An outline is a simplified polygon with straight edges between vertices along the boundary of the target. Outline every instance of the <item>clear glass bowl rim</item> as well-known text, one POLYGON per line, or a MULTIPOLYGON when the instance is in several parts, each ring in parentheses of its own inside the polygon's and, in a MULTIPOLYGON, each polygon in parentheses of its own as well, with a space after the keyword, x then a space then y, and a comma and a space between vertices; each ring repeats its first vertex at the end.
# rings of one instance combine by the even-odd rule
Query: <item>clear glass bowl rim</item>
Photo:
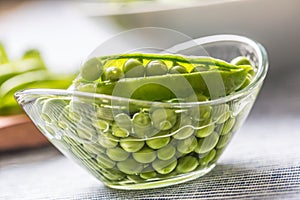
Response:
POLYGON ((114 101, 122 101, 130 103, 139 104, 145 106, 150 106, 154 104, 159 104, 160 106, 173 107, 183 107, 212 105, 225 103, 241 97, 246 95, 250 93, 262 83, 267 73, 268 69, 268 58, 267 53, 264 47, 259 43, 255 41, 244 36, 234 35, 223 34, 219 35, 215 35, 198 38, 193 40, 197 45, 201 45, 205 44, 223 42, 233 42, 240 43, 245 45, 250 46, 254 49, 258 59, 257 73, 252 82, 246 87, 239 91, 221 98, 216 99, 207 101, 197 102, 174 103, 164 102, 157 102, 141 100, 133 99, 102 94, 91 93, 87 92, 83 92, 70 90, 54 89, 29 89, 21 90, 15 93, 15 97, 17 100, 21 97, 25 95, 34 95, 47 96, 51 95, 60 96, 74 96, 86 98, 101 99, 108 99, 114 101))

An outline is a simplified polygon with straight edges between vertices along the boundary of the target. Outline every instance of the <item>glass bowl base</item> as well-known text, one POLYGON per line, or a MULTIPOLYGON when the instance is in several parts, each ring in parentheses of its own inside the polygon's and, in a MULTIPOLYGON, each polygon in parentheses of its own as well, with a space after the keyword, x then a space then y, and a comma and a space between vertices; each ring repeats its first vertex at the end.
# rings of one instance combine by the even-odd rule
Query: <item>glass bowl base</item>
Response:
POLYGON ((199 170, 189 173, 173 177, 173 178, 164 179, 151 182, 141 183, 129 184, 125 185, 116 184, 104 183, 106 186, 114 189, 129 190, 130 190, 151 189, 165 187, 182 183, 199 178, 199 177, 203 176, 211 171, 216 165, 217 164, 213 164, 208 167, 202 168, 204 169, 199 170))

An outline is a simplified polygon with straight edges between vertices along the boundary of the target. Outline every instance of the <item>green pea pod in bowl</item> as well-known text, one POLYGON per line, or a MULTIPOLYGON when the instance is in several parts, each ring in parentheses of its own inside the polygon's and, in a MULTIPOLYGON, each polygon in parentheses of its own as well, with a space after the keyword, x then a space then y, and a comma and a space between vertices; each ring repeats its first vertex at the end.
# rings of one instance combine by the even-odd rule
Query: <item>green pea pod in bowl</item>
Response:
POLYGON ((267 72, 268 64, 267 55, 264 48, 258 43, 245 37, 232 35, 216 35, 193 40, 193 46, 188 43, 182 43, 174 48, 155 53, 137 49, 133 52, 125 52, 90 57, 82 66, 80 73, 68 90, 34 89, 20 91, 15 94, 16 99, 44 135, 62 152, 92 174, 109 187, 121 189, 142 189, 162 187, 184 182, 201 177, 212 170, 233 136, 241 126, 248 115, 262 85, 267 72), (195 56, 193 52, 197 51, 197 47, 204 49, 209 56, 195 56))

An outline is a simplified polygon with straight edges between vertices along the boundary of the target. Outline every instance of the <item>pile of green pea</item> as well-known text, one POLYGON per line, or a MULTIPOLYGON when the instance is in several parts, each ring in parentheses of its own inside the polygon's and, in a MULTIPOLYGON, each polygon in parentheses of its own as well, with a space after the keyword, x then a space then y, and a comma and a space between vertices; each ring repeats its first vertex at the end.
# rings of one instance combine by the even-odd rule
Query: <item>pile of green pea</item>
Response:
MULTIPOLYGON (((52 138, 53 143, 65 149, 65 153, 77 160, 98 178, 108 185, 122 185, 151 182, 175 177, 189 173, 204 170, 215 164, 241 122, 248 111, 246 106, 242 110, 239 106, 242 99, 238 101, 212 105, 200 105, 194 104, 184 107, 172 107, 172 103, 188 103, 190 98, 178 98, 171 95, 164 95, 158 91, 153 93, 158 96, 155 100, 164 104, 135 105, 133 109, 114 104, 110 101, 96 99, 92 101, 86 97, 62 98, 40 98, 35 102, 38 114, 41 118, 41 125, 52 138)), ((161 79, 175 75, 181 75, 187 77, 193 74, 202 75, 207 72, 216 71, 224 74, 224 78, 232 78, 236 79, 234 87, 225 91, 232 93, 246 87, 250 82, 254 74, 250 61, 244 57, 233 59, 231 63, 211 58, 187 59, 180 56, 144 54, 125 54, 117 57, 93 58, 84 65, 79 76, 74 82, 75 88, 80 91, 96 92, 105 90, 107 94, 111 93, 116 82, 124 81, 124 84, 136 84, 144 81, 150 77, 161 79), (234 73, 243 71, 239 77, 234 73)), ((197 101, 209 101, 210 97, 206 95, 205 87, 200 94, 199 87, 195 86, 197 101)), ((152 96, 136 95, 140 100, 152 100, 152 96)), ((229 88, 234 85, 223 83, 229 88)))

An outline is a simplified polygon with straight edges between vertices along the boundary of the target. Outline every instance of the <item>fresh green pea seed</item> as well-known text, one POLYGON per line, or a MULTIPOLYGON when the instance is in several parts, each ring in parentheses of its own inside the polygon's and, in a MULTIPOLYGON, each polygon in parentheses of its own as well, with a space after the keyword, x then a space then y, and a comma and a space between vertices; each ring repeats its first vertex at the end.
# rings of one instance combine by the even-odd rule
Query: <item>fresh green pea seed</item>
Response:
POLYGON ((209 120, 199 122, 199 129, 197 130, 195 135, 200 138, 203 138, 209 136, 214 131, 215 127, 214 123, 212 123, 211 119, 209 120))
POLYGON ((122 70, 121 69, 117 67, 112 66, 107 68, 106 68, 102 76, 103 80, 108 80, 112 82, 118 81, 119 79, 123 78, 124 75, 122 70))
POLYGON ((129 135, 129 131, 127 129, 121 128, 115 123, 113 123, 112 128, 112 134, 117 137, 124 138, 128 137, 129 135))
POLYGON ((212 149, 207 155, 199 159, 200 164, 203 166, 205 166, 209 164, 214 158, 216 154, 216 150, 214 149, 212 149))
POLYGON ((109 127, 109 123, 107 121, 100 119, 96 119, 95 121, 94 119, 92 124, 95 129, 99 131, 104 132, 108 131, 109 127))
POLYGON ((175 125, 177 116, 176 115, 175 111, 170 109, 157 109, 152 112, 151 117, 154 127, 158 129, 159 130, 168 130, 170 129, 175 125))
POLYGON ((81 69, 80 73, 82 78, 88 81, 92 81, 96 80, 100 78, 103 72, 103 65, 101 61, 96 58, 93 58, 84 63, 84 64, 81 69))
POLYGON ((129 156, 130 154, 126 151, 119 147, 115 147, 115 148, 106 149, 108 150, 106 152, 109 158, 115 161, 122 161, 126 160, 129 156))
POLYGON ((168 68, 162 61, 158 60, 152 60, 154 61, 150 61, 146 66, 146 76, 154 76, 163 75, 167 74, 168 70, 168 68))
POLYGON ((59 121, 59 117, 61 113, 61 112, 67 104, 67 102, 61 99, 54 98, 50 98, 50 99, 45 100, 43 105, 42 108, 42 112, 41 117, 46 121, 50 123, 53 122, 57 123, 59 121))
POLYGON ((106 148, 113 148, 117 146, 118 144, 118 138, 114 136, 109 132, 106 133, 100 134, 99 133, 98 140, 97 142, 103 147, 106 148))
POLYGON ((131 137, 127 137, 129 138, 121 139, 120 141, 120 145, 125 151, 130 152, 136 152, 142 149, 144 145, 145 141, 131 140, 135 138, 131 137))
POLYGON ((99 165, 104 168, 106 169, 110 169, 114 167, 116 163, 116 162, 112 160, 109 157, 104 154, 98 154, 97 158, 96 159, 99 165))
POLYGON ((192 171, 195 170, 199 163, 197 159, 198 158, 196 158, 192 156, 185 156, 181 158, 178 161, 177 168, 176 166, 176 171, 180 173, 187 173, 192 171))
POLYGON ((146 180, 153 178, 155 178, 157 174, 155 171, 148 171, 150 172, 145 172, 140 174, 140 177, 146 180))
POLYGON ((146 140, 146 144, 151 148, 154 149, 159 149, 167 145, 170 141, 170 137, 166 136, 168 137, 161 137, 153 139, 150 139, 146 140))
POLYGON ((55 130, 52 128, 53 127, 47 124, 44 125, 44 126, 48 133, 49 133, 53 136, 57 135, 56 134, 55 130))
POLYGON ((161 160, 168 160, 175 156, 176 150, 176 149, 172 144, 168 144, 168 145, 164 147, 157 150, 157 157, 161 160))
POLYGON ((101 119, 109 121, 113 121, 114 119, 113 113, 111 107, 110 107, 106 105, 100 105, 102 106, 97 106, 96 111, 96 117, 101 119))
POLYGON ((117 114, 114 118, 114 119, 119 127, 125 129, 129 131, 127 132, 131 132, 132 126, 131 120, 130 116, 124 113, 121 113, 117 114))
POLYGON ((138 151, 132 154, 134 159, 140 163, 149 163, 153 162, 156 158, 156 152, 152 149, 146 146, 145 147, 138 151))
POLYGON ((128 59, 125 63, 123 67, 123 70, 126 78, 141 77, 143 77, 145 72, 145 68, 141 62, 135 59, 128 59))
POLYGON ((233 134, 234 133, 230 132, 229 133, 225 135, 221 135, 221 136, 217 145, 217 148, 220 149, 226 147, 230 140, 231 140, 233 134))
POLYGON ((129 180, 135 183, 140 183, 145 181, 138 175, 136 175, 130 174, 132 175, 128 175, 126 176, 128 180, 129 180))
POLYGON ((101 146, 96 144, 88 143, 83 143, 83 147, 87 152, 92 153, 96 155, 100 154, 105 153, 106 149, 101 146))
MULTIPOLYGON (((213 107, 211 115, 213 120, 216 121, 214 120, 218 120, 223 117, 223 118, 225 118, 226 117, 227 114, 225 113, 229 112, 229 105, 225 104, 218 104, 220 105, 216 105, 213 107), (226 116, 225 117, 224 117, 222 116, 226 116)), ((223 120, 225 119, 221 119, 223 120)))
POLYGON ((140 137, 142 138, 146 136, 150 133, 151 129, 151 119, 149 114, 144 112, 138 112, 140 113, 135 113, 132 120, 132 124, 135 136, 140 137))
POLYGON ((194 128, 187 126, 185 127, 183 127, 178 130, 176 134, 173 135, 174 138, 180 140, 185 139, 189 137, 194 134, 195 131, 194 128))
POLYGON ((233 127, 235 123, 236 119, 235 121, 235 118, 229 118, 224 124, 223 129, 222 127, 221 135, 225 135, 229 133, 233 127))
POLYGON ((170 67, 169 73, 172 74, 179 74, 188 73, 188 72, 185 67, 178 65, 173 66, 171 69, 170 67))
POLYGON ((197 139, 193 136, 190 137, 182 140, 180 140, 178 141, 177 146, 177 151, 183 154, 187 154, 193 151, 194 151, 194 150, 197 146, 197 139))
POLYGON ((167 174, 171 172, 176 168, 177 164, 177 159, 173 158, 169 160, 158 160, 160 159, 155 160, 152 164, 152 166, 155 170, 157 172, 160 174, 167 174))
POLYGON ((135 159, 130 158, 129 159, 122 161, 118 162, 117 165, 118 169, 122 172, 126 174, 131 175, 139 174, 143 169, 143 165, 134 160, 135 159))
POLYGON ((210 69, 208 67, 203 65, 204 66, 200 65, 198 66, 197 66, 194 68, 193 69, 191 72, 191 73, 200 72, 207 71, 210 69))
POLYGON ((204 138, 200 139, 199 139, 197 147, 195 148, 195 152, 199 154, 207 153, 208 152, 214 148, 217 144, 219 139, 219 137, 218 133, 215 132, 210 135, 204 138))
POLYGON ((92 140, 90 139, 94 138, 92 137, 97 135, 94 129, 90 128, 86 129, 86 127, 83 127, 79 125, 78 127, 77 125, 77 130, 76 130, 78 137, 80 137, 81 139, 88 140, 92 140))

